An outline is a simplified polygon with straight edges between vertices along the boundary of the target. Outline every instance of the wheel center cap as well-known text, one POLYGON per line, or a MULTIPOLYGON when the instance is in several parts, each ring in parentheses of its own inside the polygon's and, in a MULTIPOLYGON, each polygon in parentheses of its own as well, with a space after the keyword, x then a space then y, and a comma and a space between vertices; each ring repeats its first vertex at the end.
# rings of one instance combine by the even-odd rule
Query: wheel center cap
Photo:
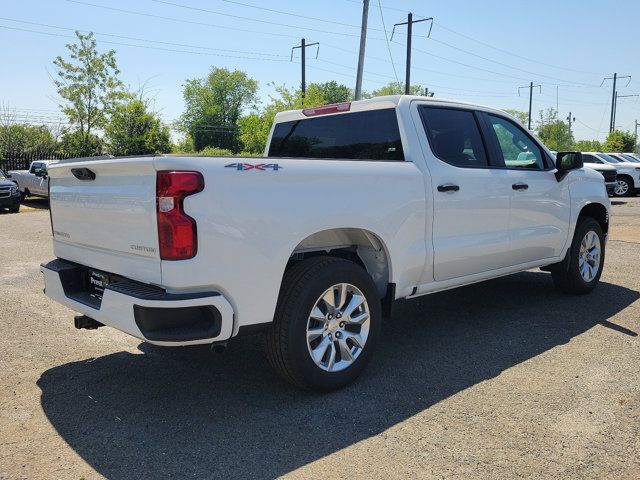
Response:
POLYGON ((327 325, 327 329, 329 333, 334 333, 339 330, 340 330, 340 320, 338 319, 333 319, 329 321, 327 325))

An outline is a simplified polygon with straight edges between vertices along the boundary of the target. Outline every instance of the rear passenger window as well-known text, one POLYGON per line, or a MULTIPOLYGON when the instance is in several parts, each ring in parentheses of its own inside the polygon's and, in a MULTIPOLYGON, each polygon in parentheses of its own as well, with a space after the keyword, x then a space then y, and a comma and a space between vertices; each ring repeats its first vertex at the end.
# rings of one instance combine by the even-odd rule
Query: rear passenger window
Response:
POLYGON ((433 152, 437 157, 445 162, 458 167, 487 167, 487 160, 483 142, 474 114, 470 111, 434 107, 420 106, 419 109, 422 121, 433 152))
POLYGON ((395 108, 313 117, 300 120, 279 123, 275 126, 268 154, 269 157, 300 157, 363 160, 388 160, 403 161, 404 157, 395 108))

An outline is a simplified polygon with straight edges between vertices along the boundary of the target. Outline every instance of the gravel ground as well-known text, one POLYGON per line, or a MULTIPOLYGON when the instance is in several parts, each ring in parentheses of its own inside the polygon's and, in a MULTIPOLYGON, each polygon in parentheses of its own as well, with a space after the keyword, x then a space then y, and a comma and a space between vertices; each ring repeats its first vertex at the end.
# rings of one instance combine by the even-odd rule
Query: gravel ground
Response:
POLYGON ((268 367, 259 335, 235 340, 224 355, 213 355, 205 348, 164 349, 145 344, 107 327, 94 331, 74 330, 71 312, 44 297, 38 264, 51 258, 49 215, 37 201, 17 215, 0 215, 0 478, 130 479, 141 478, 415 478, 640 478, 640 351, 637 333, 640 329, 640 198, 618 201, 601 285, 588 297, 572 297, 555 293, 548 274, 534 271, 400 303, 383 329, 382 343, 366 373, 350 387, 327 396, 301 392, 282 382, 268 367))

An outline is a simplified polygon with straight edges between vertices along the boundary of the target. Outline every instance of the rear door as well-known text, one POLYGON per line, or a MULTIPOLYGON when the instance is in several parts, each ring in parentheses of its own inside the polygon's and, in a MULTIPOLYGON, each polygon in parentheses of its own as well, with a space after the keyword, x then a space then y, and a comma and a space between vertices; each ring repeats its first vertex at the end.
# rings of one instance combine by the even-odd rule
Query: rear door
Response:
POLYGON ((555 176, 555 165, 539 144, 525 129, 510 119, 499 115, 484 113, 482 115, 492 163, 506 175, 511 197, 509 228, 511 243, 509 261, 512 265, 516 265, 561 256, 568 237, 568 229, 570 218, 570 196, 567 182, 558 182, 555 176))
POLYGON ((156 174, 152 157, 105 160, 85 162, 60 163, 50 167, 49 172, 51 180, 50 197, 55 255, 60 258, 149 283, 161 283, 161 262, 159 257, 156 212, 156 174))
POLYGON ((432 234, 434 259, 433 266, 433 277, 437 282, 490 271, 509 266, 509 205, 511 193, 511 185, 508 171, 490 168, 487 150, 480 132, 478 113, 470 109, 418 104, 417 109, 418 121, 422 124, 428 142, 424 147, 434 198, 432 234))

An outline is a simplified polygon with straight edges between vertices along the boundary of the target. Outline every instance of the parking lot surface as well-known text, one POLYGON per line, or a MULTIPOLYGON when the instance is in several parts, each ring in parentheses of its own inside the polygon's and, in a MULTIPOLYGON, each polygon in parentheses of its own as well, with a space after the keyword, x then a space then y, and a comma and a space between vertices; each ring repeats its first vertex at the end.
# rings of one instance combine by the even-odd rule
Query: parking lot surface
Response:
POLYGON ((0 214, 0 479, 72 478, 296 478, 639 478, 640 464, 640 198, 615 200, 613 223, 601 284, 591 295, 580 297, 557 294, 547 273, 533 271, 399 303, 391 320, 385 323, 380 346, 364 375, 354 384, 333 394, 321 395, 298 391, 278 378, 266 363, 261 336, 244 337, 231 342, 225 354, 215 356, 205 347, 166 349, 146 344, 110 328, 82 332, 73 328, 73 313, 44 297, 39 264, 52 258, 49 215, 36 200, 18 214, 0 214))

